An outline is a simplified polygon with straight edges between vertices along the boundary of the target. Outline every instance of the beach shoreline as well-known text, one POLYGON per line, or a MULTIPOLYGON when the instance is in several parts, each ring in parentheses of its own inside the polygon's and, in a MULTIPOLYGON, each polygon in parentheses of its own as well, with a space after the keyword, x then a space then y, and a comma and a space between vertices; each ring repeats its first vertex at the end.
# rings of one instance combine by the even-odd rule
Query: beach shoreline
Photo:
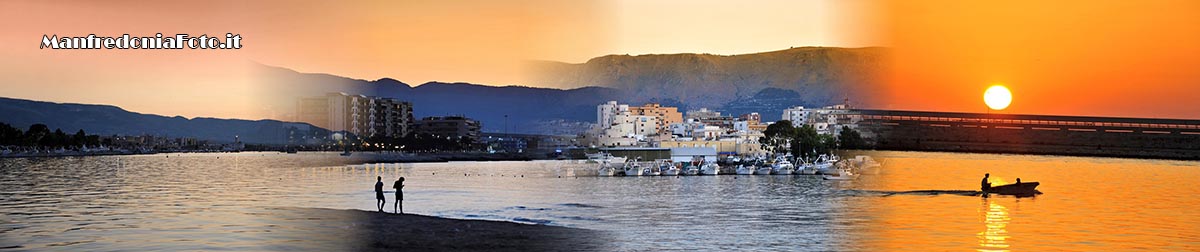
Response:
POLYGON ((280 234, 305 238, 293 245, 297 248, 322 248, 334 251, 605 251, 609 244, 609 235, 602 231, 556 226, 528 224, 501 221, 453 219, 413 214, 399 214, 349 209, 345 210, 317 208, 289 208, 273 208, 274 215, 269 220, 281 228, 280 234))

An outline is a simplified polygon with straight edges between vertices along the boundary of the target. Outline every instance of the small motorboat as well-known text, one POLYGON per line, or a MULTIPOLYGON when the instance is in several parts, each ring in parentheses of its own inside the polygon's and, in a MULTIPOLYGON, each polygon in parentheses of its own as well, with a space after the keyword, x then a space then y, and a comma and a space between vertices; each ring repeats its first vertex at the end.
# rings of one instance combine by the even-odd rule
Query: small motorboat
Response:
POLYGON ((1033 196, 1041 193, 1035 189, 1041 183, 1037 182, 1021 182, 1012 184, 996 186, 991 187, 984 191, 984 193, 993 194, 1007 195, 1011 195, 1021 197, 1033 196))

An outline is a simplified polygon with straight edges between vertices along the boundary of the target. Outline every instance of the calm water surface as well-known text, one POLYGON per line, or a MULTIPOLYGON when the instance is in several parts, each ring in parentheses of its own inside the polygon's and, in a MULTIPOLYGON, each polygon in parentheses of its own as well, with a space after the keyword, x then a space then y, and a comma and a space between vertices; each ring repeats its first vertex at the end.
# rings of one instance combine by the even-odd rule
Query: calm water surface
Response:
POLYGON ((296 155, 269 153, 205 154, 17 159, 0 159, 0 248, 22 250, 338 250, 312 233, 343 231, 350 228, 333 223, 309 226, 284 225, 288 207, 374 210, 373 185, 377 175, 389 186, 398 176, 406 176, 406 212, 454 218, 500 220, 612 231, 613 250, 730 250, 789 251, 968 250, 991 251, 1200 250, 1200 217, 1193 208, 1199 206, 1200 162, 1018 155, 959 154, 911 152, 870 152, 885 163, 881 175, 865 175, 855 181, 826 181, 814 176, 588 177, 592 169, 559 161, 347 165, 341 156, 311 153, 296 155), (990 172, 996 184, 1014 180, 1039 181, 1044 194, 1031 198, 962 196, 952 190, 977 190, 981 174, 990 172), (916 190, 943 190, 947 193, 909 193, 916 190))

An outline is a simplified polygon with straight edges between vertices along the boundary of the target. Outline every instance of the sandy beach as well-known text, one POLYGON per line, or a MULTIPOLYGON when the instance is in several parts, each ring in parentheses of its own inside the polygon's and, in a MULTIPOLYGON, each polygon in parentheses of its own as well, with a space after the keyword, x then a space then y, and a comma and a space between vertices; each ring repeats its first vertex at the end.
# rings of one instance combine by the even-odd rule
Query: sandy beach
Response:
POLYGON ((309 208, 275 208, 269 221, 281 229, 269 236, 289 236, 284 240, 292 240, 272 247, 280 250, 307 249, 317 248, 335 251, 605 251, 609 240, 609 235, 600 231, 563 227, 496 221, 451 219, 420 215, 383 213, 358 210, 344 210, 309 208))

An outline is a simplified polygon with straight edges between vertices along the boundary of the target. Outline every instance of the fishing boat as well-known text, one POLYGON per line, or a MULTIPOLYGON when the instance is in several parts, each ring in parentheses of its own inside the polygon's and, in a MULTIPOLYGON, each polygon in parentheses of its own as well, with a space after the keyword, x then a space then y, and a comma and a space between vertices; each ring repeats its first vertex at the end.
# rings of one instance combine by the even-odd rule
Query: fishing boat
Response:
POLYGON ((754 174, 757 175, 770 175, 772 170, 772 164, 764 163, 755 166, 755 169, 754 174))
POLYGON ((1035 189, 1041 184, 1038 182, 1020 182, 1012 184, 996 186, 991 187, 983 192, 990 194, 1011 195, 1020 197, 1033 196, 1041 193, 1035 189))
POLYGON ((755 164, 748 164, 742 163, 744 164, 738 164, 734 172, 738 175, 753 175, 755 170, 756 166, 755 164))
POLYGON ((682 175, 699 175, 700 171, 699 167, 694 165, 688 165, 684 164, 687 166, 682 169, 682 175))
POLYGON ((647 176, 657 176, 661 175, 661 170, 660 166, 651 164, 646 166, 642 167, 642 174, 640 175, 647 176))
POLYGON ((794 165, 784 157, 779 157, 771 167, 772 169, 771 173, 778 175, 791 175, 795 169, 794 165))
POLYGON ((627 161, 623 167, 623 171, 625 176, 639 176, 643 175, 643 170, 640 164, 639 164, 635 161, 627 161))
POLYGON ((701 161, 700 170, 700 174, 705 175, 718 175, 719 173, 720 167, 716 163, 712 163, 701 161))
POLYGON ((814 164, 810 163, 804 163, 797 167, 797 174, 804 175, 813 175, 817 174, 818 171, 814 164))
POLYGON ((587 154, 587 159, 588 157, 587 163, 602 163, 607 160, 609 163, 624 163, 628 159, 624 157, 616 157, 606 152, 599 152, 597 153, 587 154))
POLYGON ((598 164, 597 172, 598 170, 598 176, 614 176, 616 173, 617 168, 613 167, 612 163, 606 160, 605 160, 598 164))
POLYGON ((814 163, 816 169, 818 174, 834 174, 838 172, 834 166, 839 160, 837 156, 833 155, 825 155, 823 154, 818 157, 814 163))
POLYGON ((660 164, 659 168, 661 172, 661 175, 670 176, 680 175, 681 171, 678 167, 674 166, 670 160, 663 160, 660 164))

